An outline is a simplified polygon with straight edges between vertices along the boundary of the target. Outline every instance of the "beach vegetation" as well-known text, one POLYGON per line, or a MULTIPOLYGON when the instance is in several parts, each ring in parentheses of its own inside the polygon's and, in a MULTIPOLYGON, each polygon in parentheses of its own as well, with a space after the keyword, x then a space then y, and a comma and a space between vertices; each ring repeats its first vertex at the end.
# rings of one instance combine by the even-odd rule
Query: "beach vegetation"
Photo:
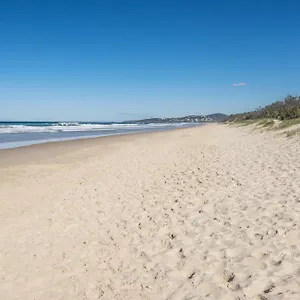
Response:
POLYGON ((298 128, 293 130, 287 131, 285 132, 287 137, 292 137, 293 136, 300 135, 300 128, 298 128))
MULTIPOLYGON (((269 126, 273 125, 270 120, 277 120, 282 121, 300 119, 300 96, 293 96, 289 95, 282 100, 281 101, 277 101, 271 104, 264 107, 260 107, 252 111, 243 113, 235 114, 230 115, 225 121, 228 122, 236 122, 248 125, 260 120, 264 119, 269 121, 260 125, 265 126, 269 126)), ((285 123, 281 126, 287 126, 288 128, 293 121, 285 123)))

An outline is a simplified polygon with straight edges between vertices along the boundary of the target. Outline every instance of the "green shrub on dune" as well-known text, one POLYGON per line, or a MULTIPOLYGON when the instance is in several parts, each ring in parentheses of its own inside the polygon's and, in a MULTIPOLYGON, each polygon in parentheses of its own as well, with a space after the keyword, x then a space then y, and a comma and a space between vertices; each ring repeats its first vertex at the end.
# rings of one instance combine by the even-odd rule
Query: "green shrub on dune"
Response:
POLYGON ((238 122, 250 120, 269 119, 266 123, 260 125, 268 126, 273 124, 269 121, 273 119, 282 120, 289 120, 293 119, 300 118, 300 96, 293 96, 289 95, 282 101, 277 101, 273 103, 262 108, 261 107, 253 111, 244 113, 231 115, 226 121, 233 122, 238 122))

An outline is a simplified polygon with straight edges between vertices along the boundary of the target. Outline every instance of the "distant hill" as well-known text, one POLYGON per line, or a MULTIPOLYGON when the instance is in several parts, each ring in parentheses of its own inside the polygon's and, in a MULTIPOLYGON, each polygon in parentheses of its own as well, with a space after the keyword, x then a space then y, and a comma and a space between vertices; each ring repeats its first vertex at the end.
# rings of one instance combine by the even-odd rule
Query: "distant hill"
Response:
POLYGON ((150 118, 139 120, 133 120, 122 122, 124 124, 136 123, 138 124, 163 123, 191 123, 206 122, 210 122, 221 121, 229 117, 225 114, 219 113, 214 113, 216 114, 202 115, 193 115, 181 117, 158 118, 150 118))
POLYGON ((211 119, 215 121, 222 121, 228 117, 228 115, 221 113, 216 113, 212 114, 206 115, 206 117, 211 119))

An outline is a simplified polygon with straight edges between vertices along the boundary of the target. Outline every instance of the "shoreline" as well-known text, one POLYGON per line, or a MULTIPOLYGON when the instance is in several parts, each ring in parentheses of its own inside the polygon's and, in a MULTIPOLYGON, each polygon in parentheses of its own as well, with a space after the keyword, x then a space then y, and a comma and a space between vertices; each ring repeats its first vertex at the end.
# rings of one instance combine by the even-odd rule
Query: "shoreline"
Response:
POLYGON ((7 150, 11 149, 27 147, 35 145, 64 142, 68 141, 99 138, 105 137, 125 135, 138 134, 156 132, 161 132, 180 129, 191 128, 206 125, 210 123, 205 122, 207 123, 202 122, 195 125, 195 123, 191 123, 191 125, 185 125, 184 127, 166 128, 156 128, 145 130, 124 132, 107 134, 99 135, 95 134, 95 132, 91 135, 86 135, 70 137, 60 138, 55 138, 40 140, 17 141, 13 142, 8 142, 1 144, 0 145, 0 152, 3 150, 7 150), (4 147, 1 145, 5 144, 9 146, 4 147))
POLYGON ((194 126, 182 128, 178 128, 145 132, 138 132, 100 136, 88 138, 82 138, 66 140, 45 142, 12 148, 4 149, 0 149, 0 167, 17 165, 24 162, 29 163, 33 161, 40 162, 44 160, 51 161, 51 159, 55 160, 54 157, 58 155, 63 155, 73 150, 79 150, 88 147, 99 146, 104 146, 107 142, 112 143, 132 141, 141 137, 152 136, 158 135, 162 133, 177 131, 181 131, 212 125, 216 123, 208 123, 206 124, 199 124, 198 126, 194 126), (51 157, 46 153, 44 152, 51 152, 51 157))

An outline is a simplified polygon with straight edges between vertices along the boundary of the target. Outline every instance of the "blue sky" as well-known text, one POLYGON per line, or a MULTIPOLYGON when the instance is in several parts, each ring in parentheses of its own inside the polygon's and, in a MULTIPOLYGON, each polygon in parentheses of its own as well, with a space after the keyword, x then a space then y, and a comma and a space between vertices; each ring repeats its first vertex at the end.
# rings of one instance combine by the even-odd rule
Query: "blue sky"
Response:
POLYGON ((164 0, 140 1, 65 1, 26 1, 2 0, 0 6, 0 120, 118 120, 158 116, 168 116, 220 112, 231 113, 252 109, 279 99, 289 94, 298 94, 300 90, 300 19, 299 15, 300 5, 299 1, 200 1, 170 1, 164 0))

